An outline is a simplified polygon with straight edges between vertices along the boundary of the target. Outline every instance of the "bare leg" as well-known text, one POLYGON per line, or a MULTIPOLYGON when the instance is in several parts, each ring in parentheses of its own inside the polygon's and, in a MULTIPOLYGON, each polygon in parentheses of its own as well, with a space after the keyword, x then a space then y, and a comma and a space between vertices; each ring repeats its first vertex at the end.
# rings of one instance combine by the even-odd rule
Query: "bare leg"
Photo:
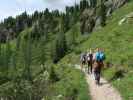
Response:
POLYGON ((89 73, 89 62, 87 62, 88 66, 88 75, 89 73))
POLYGON ((92 62, 90 65, 90 71, 92 75, 92 62))
POLYGON ((83 70, 83 63, 81 63, 81 70, 83 70))

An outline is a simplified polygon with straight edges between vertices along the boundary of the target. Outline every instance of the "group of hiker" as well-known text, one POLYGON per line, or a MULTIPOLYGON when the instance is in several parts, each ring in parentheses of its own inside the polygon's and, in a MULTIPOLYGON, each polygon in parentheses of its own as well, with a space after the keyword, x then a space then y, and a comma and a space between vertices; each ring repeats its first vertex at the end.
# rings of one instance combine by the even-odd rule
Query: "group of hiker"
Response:
POLYGON ((94 74, 96 84, 99 85, 100 83, 100 77, 101 69, 104 65, 103 61, 105 60, 105 54, 103 50, 104 49, 98 48, 95 50, 90 49, 88 52, 86 52, 82 53, 81 56, 80 60, 81 62, 81 70, 83 70, 84 65, 87 65, 88 69, 88 73, 93 74, 94 74))

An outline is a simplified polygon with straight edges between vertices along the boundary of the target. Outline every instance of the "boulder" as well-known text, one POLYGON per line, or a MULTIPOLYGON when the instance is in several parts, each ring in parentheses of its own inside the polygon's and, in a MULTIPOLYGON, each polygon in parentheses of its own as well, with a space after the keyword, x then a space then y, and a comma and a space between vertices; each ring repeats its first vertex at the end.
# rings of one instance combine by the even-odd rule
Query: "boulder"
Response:
POLYGON ((133 21, 133 12, 132 12, 128 14, 123 18, 119 21, 118 25, 122 25, 124 23, 131 23, 132 25, 133 21))
POLYGON ((102 28, 101 23, 101 19, 98 15, 95 19, 95 25, 94 30, 98 30, 102 28))
POLYGON ((126 20, 126 18, 124 18, 120 20, 118 24, 118 25, 122 25, 126 20))
POLYGON ((126 16, 127 18, 127 22, 129 23, 133 23, 133 12, 132 12, 126 16))

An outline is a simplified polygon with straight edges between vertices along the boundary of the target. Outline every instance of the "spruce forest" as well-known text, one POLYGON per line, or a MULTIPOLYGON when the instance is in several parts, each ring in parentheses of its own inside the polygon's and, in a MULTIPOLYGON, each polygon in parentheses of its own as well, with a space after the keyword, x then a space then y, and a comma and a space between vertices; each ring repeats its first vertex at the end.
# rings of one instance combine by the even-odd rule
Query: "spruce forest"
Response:
POLYGON ((64 11, 56 10, 51 10, 47 8, 42 11, 37 10, 33 13, 29 14, 25 11, 15 17, 10 16, 6 18, 0 22, 0 100, 92 100, 88 88, 84 73, 79 70, 74 68, 74 64, 80 64, 80 54, 90 48, 103 47, 107 56, 105 62, 107 67, 112 66, 111 68, 104 68, 102 75, 104 77, 108 80, 112 80, 111 84, 119 91, 122 96, 123 100, 133 100, 133 88, 132 84, 133 76, 132 71, 133 69, 132 58, 133 52, 132 54, 133 47, 128 41, 132 41, 131 38, 133 34, 132 25, 133 27, 133 14, 131 21, 126 21, 130 23, 124 23, 121 27, 117 25, 118 21, 124 16, 132 12, 133 10, 133 4, 132 0, 81 0, 78 4, 75 0, 75 4, 72 6, 66 6, 64 11), (129 49, 131 52, 127 53, 129 49), (124 48, 121 51, 120 48, 124 48), (125 93, 129 91, 129 94, 125 93), (125 87, 123 86, 125 83, 125 87))

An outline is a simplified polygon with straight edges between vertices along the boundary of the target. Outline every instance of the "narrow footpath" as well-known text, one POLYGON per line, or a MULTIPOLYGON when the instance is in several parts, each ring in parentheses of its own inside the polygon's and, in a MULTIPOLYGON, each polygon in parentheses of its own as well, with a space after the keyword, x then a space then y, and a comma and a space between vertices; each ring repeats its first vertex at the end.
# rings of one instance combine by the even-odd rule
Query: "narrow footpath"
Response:
MULTIPOLYGON (((106 80, 102 78, 100 80, 100 84, 102 85, 98 86, 96 85, 94 80, 94 76, 92 75, 88 75, 84 70, 83 72, 85 73, 87 84, 88 82, 89 88, 89 89, 92 100, 122 100, 122 99, 119 93, 116 89, 111 86, 111 84, 109 84, 106 80)), ((80 65, 76 65, 74 66, 78 69, 82 69, 80 67, 80 65)))

